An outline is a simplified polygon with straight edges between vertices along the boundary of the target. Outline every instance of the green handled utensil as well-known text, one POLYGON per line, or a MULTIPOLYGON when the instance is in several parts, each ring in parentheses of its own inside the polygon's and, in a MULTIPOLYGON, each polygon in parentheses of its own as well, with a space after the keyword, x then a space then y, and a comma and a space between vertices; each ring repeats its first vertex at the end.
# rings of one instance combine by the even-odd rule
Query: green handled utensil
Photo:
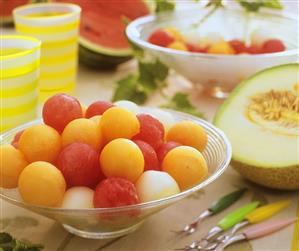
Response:
POLYGON ((188 235, 194 233, 197 229, 200 223, 205 219, 222 211, 231 205, 235 202, 240 198, 241 198, 247 189, 248 188, 243 188, 232 192, 222 197, 216 201, 212 203, 212 205, 198 216, 189 224, 185 226, 182 230, 178 231, 173 231, 179 234, 186 234, 188 235))
POLYGON ((258 207, 260 203, 259 201, 256 201, 249 203, 242 207, 237 209, 230 213, 218 222, 216 226, 211 229, 210 230, 200 241, 194 241, 189 245, 188 245, 184 248, 181 250, 191 250, 196 248, 198 250, 204 249, 208 246, 209 242, 209 240, 211 240, 217 235, 220 233, 225 231, 231 228, 238 223, 244 220, 246 216, 247 215, 258 207))

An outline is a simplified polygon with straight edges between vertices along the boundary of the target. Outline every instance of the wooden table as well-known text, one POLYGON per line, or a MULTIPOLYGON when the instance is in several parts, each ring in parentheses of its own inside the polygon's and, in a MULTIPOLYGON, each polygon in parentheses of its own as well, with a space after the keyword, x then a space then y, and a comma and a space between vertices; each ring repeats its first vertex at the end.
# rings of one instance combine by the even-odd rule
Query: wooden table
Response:
MULTIPOLYGON (((9 204, 0 200, 1 217, 0 226, 2 231, 7 231, 19 238, 24 238, 36 243, 42 243, 45 247, 45 251, 94 251, 98 250, 117 251, 147 251, 172 250, 177 247, 181 247, 202 236, 214 224, 229 211, 257 197, 261 200, 270 202, 284 198, 290 198, 292 202, 291 206, 273 218, 285 218, 299 215, 299 194, 295 192, 275 192, 255 186, 243 180, 231 167, 217 180, 205 189, 152 216, 134 233, 120 238, 109 240, 92 240, 80 238, 66 232, 61 225, 52 220, 9 204), (181 239, 176 239, 170 230, 176 230, 182 227, 217 198, 245 184, 255 189, 255 193, 249 193, 228 210, 204 222, 197 234, 181 239)), ((78 78, 77 95, 81 101, 87 105, 96 100, 109 100, 115 85, 115 81, 134 69, 134 61, 121 66, 117 71, 107 72, 94 71, 80 66, 78 78)), ((243 242, 230 247, 226 250, 247 251, 253 250, 260 251, 299 251, 299 223, 295 226, 290 226, 283 230, 268 237, 249 242, 243 242)), ((206 97, 195 92, 191 99, 210 121, 221 101, 206 97)), ((172 73, 169 79, 170 85, 166 92, 169 96, 178 89, 189 93, 192 89, 191 83, 172 73)), ((164 102, 160 95, 154 94, 149 101, 147 105, 157 105, 164 102)))

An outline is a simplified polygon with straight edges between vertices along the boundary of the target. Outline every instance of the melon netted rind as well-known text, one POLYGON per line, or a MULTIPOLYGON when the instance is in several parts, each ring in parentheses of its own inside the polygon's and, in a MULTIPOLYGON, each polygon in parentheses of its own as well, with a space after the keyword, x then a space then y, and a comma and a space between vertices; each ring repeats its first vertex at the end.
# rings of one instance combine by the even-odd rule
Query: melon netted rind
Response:
POLYGON ((80 45, 79 48, 79 57, 80 63, 82 63, 89 67, 97 69, 112 69, 116 67, 118 65, 131 59, 131 56, 115 56, 107 55, 97 52, 92 51, 87 48, 80 45))
POLYGON ((270 168, 258 167, 249 165, 233 160, 231 162, 231 166, 236 170, 244 177, 249 180, 260 185, 271 188, 275 189, 286 190, 299 190, 299 165, 295 166, 286 167, 280 168, 270 168))

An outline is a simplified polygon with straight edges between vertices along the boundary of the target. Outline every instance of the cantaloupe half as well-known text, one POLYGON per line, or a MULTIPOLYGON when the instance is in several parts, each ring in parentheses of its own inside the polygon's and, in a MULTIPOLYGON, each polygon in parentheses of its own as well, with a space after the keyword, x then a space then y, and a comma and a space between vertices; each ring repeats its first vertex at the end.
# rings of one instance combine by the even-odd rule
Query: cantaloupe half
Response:
POLYGON ((255 75, 244 81, 235 88, 228 98, 218 110, 214 119, 214 124, 224 131, 232 144, 233 152, 232 166, 242 175, 246 178, 261 185, 273 188, 291 190, 299 189, 299 64, 288 64, 267 69, 255 75))

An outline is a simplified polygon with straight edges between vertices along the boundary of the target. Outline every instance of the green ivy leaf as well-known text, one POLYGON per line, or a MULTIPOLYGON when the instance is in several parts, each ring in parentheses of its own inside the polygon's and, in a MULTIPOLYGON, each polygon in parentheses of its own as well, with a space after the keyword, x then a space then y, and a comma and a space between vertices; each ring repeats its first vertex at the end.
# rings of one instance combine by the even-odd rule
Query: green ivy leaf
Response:
POLYGON ((167 11, 173 11, 175 8, 175 2, 174 2, 170 0, 155 0, 156 7, 155 9, 155 13, 159 13, 167 11))
POLYGON ((195 116, 202 118, 204 118, 204 116, 202 112, 198 111, 196 107, 193 106, 190 102, 188 98, 188 94, 177 92, 172 98, 169 103, 161 106, 163 108, 167 108, 180 111, 183 112, 188 113, 195 116))
POLYGON ((33 244, 26 241, 17 240, 13 238, 10 234, 3 232, 1 233, 0 234, 0 251, 41 251, 43 248, 43 246, 39 244, 33 244))
POLYGON ((132 74, 122 79, 117 82, 118 85, 115 91, 113 96, 112 101, 123 100, 130 100, 138 104, 140 104, 144 103, 147 98, 147 95, 144 89, 140 84, 138 80, 138 76, 132 74))
POLYGON ((215 8, 224 7, 223 2, 223 0, 209 0, 207 4, 206 3, 206 7, 209 7, 214 6, 215 8))
POLYGON ((272 1, 266 0, 250 0, 252 1, 246 0, 236 0, 246 11, 251 12, 258 12, 260 8, 265 7, 263 8, 278 9, 283 9, 283 5, 281 4, 280 0, 270 0, 272 1))

